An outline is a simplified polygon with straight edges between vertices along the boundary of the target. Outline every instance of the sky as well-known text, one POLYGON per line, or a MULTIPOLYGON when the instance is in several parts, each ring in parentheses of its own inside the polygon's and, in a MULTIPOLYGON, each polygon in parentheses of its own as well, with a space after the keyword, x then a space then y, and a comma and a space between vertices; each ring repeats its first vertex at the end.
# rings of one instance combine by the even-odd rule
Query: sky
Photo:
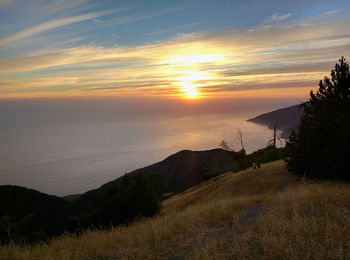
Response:
POLYGON ((304 98, 308 96, 310 89, 316 89, 320 79, 327 75, 341 56, 350 59, 350 0, 272 0, 188 1, 164 0, 155 1, 89 0, 0 0, 0 99, 135 97, 170 97, 186 99, 236 97, 287 97, 304 98))

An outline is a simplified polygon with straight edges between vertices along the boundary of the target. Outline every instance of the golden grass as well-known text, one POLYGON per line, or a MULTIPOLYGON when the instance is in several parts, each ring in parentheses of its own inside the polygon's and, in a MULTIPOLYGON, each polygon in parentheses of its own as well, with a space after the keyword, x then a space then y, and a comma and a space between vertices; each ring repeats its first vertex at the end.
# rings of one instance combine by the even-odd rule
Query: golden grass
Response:
POLYGON ((325 182, 310 182, 305 184, 285 171, 283 162, 279 161, 263 165, 258 177, 249 170, 236 173, 226 173, 170 198, 163 202, 163 208, 160 215, 152 219, 140 220, 126 227, 118 227, 104 231, 88 231, 80 237, 64 236, 55 239, 49 243, 32 247, 6 246, 0 248, 0 259, 170 259, 175 256, 186 257, 186 259, 288 259, 350 259, 349 243, 350 239, 350 186, 346 184, 325 182), (247 209, 253 209, 258 202, 262 207, 250 225, 243 225, 240 220, 244 219, 247 209), (286 184, 286 190, 282 189, 286 184))
POLYGON ((236 232, 228 234, 225 238, 215 242, 212 246, 193 251, 190 259, 221 259, 228 257, 247 259, 350 259, 350 188, 348 184, 326 182, 322 183, 315 182, 310 184, 296 186, 267 200, 265 207, 256 222, 248 227, 238 227, 236 232))
POLYGON ((187 190, 181 194, 176 195, 163 202, 163 208, 162 213, 164 213, 174 209, 181 210, 187 207, 191 207, 195 204, 200 203, 206 203, 210 201, 217 201, 218 199, 242 197, 249 197, 255 195, 266 193, 272 193, 278 191, 282 185, 281 174, 288 175, 288 178, 292 178, 282 167, 282 161, 278 161, 263 165, 258 174, 250 169, 235 174, 230 172, 216 177, 187 190))

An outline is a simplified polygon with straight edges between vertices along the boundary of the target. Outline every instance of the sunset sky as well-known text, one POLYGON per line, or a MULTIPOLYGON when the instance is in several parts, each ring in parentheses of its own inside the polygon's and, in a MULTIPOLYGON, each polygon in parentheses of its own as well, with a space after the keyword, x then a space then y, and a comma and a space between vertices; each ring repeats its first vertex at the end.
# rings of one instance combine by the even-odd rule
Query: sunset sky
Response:
POLYGON ((316 88, 319 80, 329 73, 339 58, 344 55, 350 61, 350 1, 322 0, 264 1, 260 0, 202 1, 134 1, 60 0, 56 1, 0 0, 0 99, 25 98, 80 97, 180 97, 189 99, 200 98, 237 97, 277 97, 281 96, 306 97, 311 88, 316 88))

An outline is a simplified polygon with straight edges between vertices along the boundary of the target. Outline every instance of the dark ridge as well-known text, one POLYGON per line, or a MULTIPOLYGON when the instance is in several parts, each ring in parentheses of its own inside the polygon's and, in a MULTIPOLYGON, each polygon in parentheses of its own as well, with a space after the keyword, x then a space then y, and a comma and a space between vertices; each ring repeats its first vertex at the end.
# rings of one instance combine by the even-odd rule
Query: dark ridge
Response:
POLYGON ((61 198, 67 201, 73 201, 77 199, 82 195, 80 194, 72 194, 74 195, 70 195, 62 196, 61 198))
MULTIPOLYGON (((127 174, 131 177, 135 177, 138 173, 142 173, 146 175, 152 175, 150 174, 158 175, 163 186, 164 186, 165 192, 179 192, 196 185, 203 181, 205 175, 238 169, 238 163, 233 158, 232 153, 221 149, 212 149, 214 150, 198 151, 182 150, 168 157, 162 161, 133 171, 127 174)), ((89 201, 101 198, 114 183, 118 183, 122 178, 117 179, 107 183, 97 189, 86 192, 75 201, 83 204, 90 203, 89 201)))
POLYGON ((303 109, 299 105, 292 106, 276 110, 266 113, 260 115, 254 118, 248 119, 247 121, 267 126, 271 129, 273 129, 276 123, 278 129, 282 131, 282 138, 287 139, 292 131, 292 130, 297 131, 301 116, 303 115, 303 109))

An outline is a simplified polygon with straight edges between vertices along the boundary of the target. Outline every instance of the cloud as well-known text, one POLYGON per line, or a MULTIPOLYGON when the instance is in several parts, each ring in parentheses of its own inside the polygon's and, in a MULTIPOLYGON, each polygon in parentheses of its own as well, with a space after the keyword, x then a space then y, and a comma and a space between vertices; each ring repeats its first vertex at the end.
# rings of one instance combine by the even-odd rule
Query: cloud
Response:
POLYGON ((341 10, 336 9, 338 10, 331 10, 324 13, 326 15, 332 15, 339 12, 341 10))
POLYGON ((64 26, 71 24, 88 20, 97 18, 98 17, 113 13, 119 11, 117 10, 112 10, 110 11, 96 12, 84 14, 83 15, 73 16, 60 19, 55 19, 38 25, 28 29, 23 30, 5 38, 0 40, 0 45, 3 45, 8 44, 15 41, 21 40, 27 37, 49 30, 59 27, 64 26))
POLYGON ((58 0, 50 2, 49 2, 43 5, 37 7, 38 12, 46 16, 61 12, 64 10, 76 10, 77 6, 79 6, 83 5, 83 9, 86 7, 89 0, 75 0, 73 1, 69 0, 58 0))
POLYGON ((272 23, 277 21, 281 21, 286 19, 290 17, 292 15, 289 13, 281 15, 280 16, 278 12, 275 13, 271 16, 271 17, 267 19, 264 23, 272 23))
POLYGON ((180 35, 159 43, 119 47, 106 47, 94 45, 83 45, 78 47, 60 48, 38 51, 0 59, 0 75, 3 80, 0 89, 3 97, 15 92, 23 95, 52 96, 56 95, 77 96, 112 95, 172 95, 181 95, 181 83, 196 84, 203 95, 235 95, 245 92, 261 91, 264 95, 282 88, 287 94, 288 88, 295 93, 301 93, 311 86, 317 86, 318 81, 326 75, 340 56, 350 56, 350 21, 345 21, 330 23, 311 23, 307 26, 301 25, 302 19, 285 24, 274 23, 261 29, 260 25, 180 35))

